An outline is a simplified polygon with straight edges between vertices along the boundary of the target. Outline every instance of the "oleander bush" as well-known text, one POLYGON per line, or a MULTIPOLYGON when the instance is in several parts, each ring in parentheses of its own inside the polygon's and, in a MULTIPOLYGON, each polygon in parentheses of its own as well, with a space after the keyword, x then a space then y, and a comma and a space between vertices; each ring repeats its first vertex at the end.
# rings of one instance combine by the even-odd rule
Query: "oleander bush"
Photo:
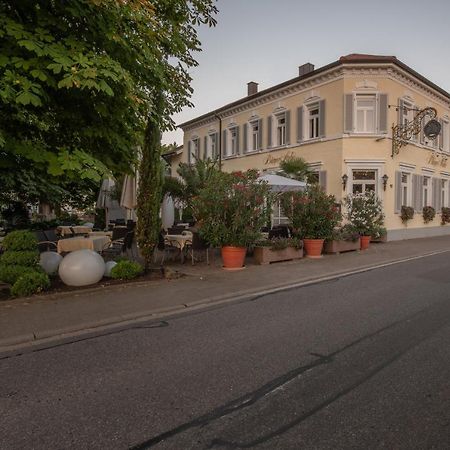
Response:
POLYGON ((137 277, 143 273, 144 268, 139 263, 132 261, 126 260, 122 260, 117 263, 111 270, 111 277, 114 279, 119 279, 126 280, 133 279, 137 277))
POLYGON ((43 272, 31 271, 20 276, 14 284, 11 289, 11 294, 16 297, 25 296, 29 296, 41 292, 46 289, 50 288, 50 282, 49 278, 47 274, 43 272))
POLYGON ((450 208, 448 207, 442 207, 441 212, 441 224, 444 225, 448 223, 450 223, 450 208))
POLYGON ((435 208, 431 206, 425 206, 424 205, 422 214, 423 214, 424 223, 428 223, 432 221, 434 218, 436 214, 435 208))

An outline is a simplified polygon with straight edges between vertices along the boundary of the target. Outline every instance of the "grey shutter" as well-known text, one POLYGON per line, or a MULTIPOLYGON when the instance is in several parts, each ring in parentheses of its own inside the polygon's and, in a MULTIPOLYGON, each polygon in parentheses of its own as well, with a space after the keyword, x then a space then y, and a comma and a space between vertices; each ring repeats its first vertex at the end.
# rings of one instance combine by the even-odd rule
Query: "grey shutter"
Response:
POLYGON ((285 113, 286 131, 286 144, 289 145, 291 141, 290 140, 291 129, 290 124, 290 118, 291 116, 290 111, 286 111, 285 113))
POLYGON ((303 108, 302 106, 297 108, 297 142, 301 142, 304 140, 303 133, 303 108))
POLYGON ((207 151, 208 149, 208 136, 205 136, 204 139, 204 145, 203 158, 205 161, 208 157, 207 151))
POLYGON ((190 139, 188 142, 188 159, 187 157, 188 164, 191 164, 191 157, 192 147, 192 143, 190 139))
POLYGON ((223 130, 222 145, 222 157, 226 157, 227 155, 227 130, 223 130))
POLYGON ((243 128, 243 153, 246 153, 248 150, 248 123, 244 123, 243 128))
POLYGON ((267 125, 268 129, 267 133, 268 139, 267 145, 269 148, 272 147, 272 117, 270 114, 267 119, 267 125))
POLYGON ((399 125, 403 125, 404 117, 404 103, 405 103, 403 99, 399 99, 398 108, 398 123, 399 125))
POLYGON ((240 153, 240 126, 236 126, 236 155, 239 155, 240 153))
POLYGON ((325 100, 320 100, 319 103, 319 137, 325 137, 325 100))
POLYGON ((443 150, 443 120, 441 119, 439 119, 439 122, 441 126, 441 130, 438 136, 438 146, 441 151, 443 150))
POLYGON ((326 192, 327 188, 327 172, 325 171, 319 171, 319 184, 322 189, 326 192))
POLYGON ((353 131, 353 94, 345 94, 344 97, 344 133, 352 133, 353 131))
POLYGON ((448 207, 450 206, 450 181, 448 178, 447 181, 448 190, 447 197, 447 202, 445 206, 448 207))
POLYGON ((435 208, 436 212, 440 212, 441 210, 441 180, 438 178, 433 178, 433 202, 432 206, 435 208))
POLYGON ((423 208, 423 176, 414 174, 412 176, 412 205, 416 213, 421 213, 423 208))
POLYGON ((215 141, 214 152, 213 159, 216 159, 218 156, 219 149, 220 143, 220 137, 218 132, 216 132, 215 135, 215 141))
POLYGON ((258 121, 258 146, 261 151, 263 148, 263 121, 264 120, 260 119, 258 121))
POLYGON ((200 159, 201 151, 201 139, 199 138, 197 138, 197 148, 195 157, 196 161, 200 159))
POLYGON ((418 212, 420 212, 421 214, 424 205, 423 186, 424 177, 423 175, 419 175, 418 178, 419 178, 418 195, 418 212))
POLYGON ((402 204, 402 195, 401 176, 401 172, 396 170, 395 175, 395 213, 400 213, 402 204))
POLYGON ((386 94, 379 94, 378 109, 379 107, 378 116, 379 121, 378 126, 378 131, 381 133, 387 133, 388 129, 388 95, 386 94))

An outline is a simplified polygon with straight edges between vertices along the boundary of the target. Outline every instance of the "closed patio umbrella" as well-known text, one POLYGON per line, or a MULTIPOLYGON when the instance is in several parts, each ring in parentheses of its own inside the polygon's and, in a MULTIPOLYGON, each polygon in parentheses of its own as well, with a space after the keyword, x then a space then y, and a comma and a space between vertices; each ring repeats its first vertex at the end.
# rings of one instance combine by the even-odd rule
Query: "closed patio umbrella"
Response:
POLYGON ((124 179, 121 195, 120 204, 121 207, 126 208, 129 214, 129 218, 134 220, 135 216, 135 212, 134 211, 137 205, 137 181, 135 176, 127 174, 124 179))
POLYGON ((265 174, 258 177, 258 180, 267 182, 272 192, 282 192, 303 191, 306 187, 306 183, 304 182, 274 174, 265 174))
POLYGON ((173 199, 169 195, 165 195, 165 196, 162 203, 161 210, 161 220, 163 228, 167 230, 169 228, 173 226, 175 218, 175 211, 173 199))
POLYGON ((113 201, 111 198, 111 192, 115 185, 114 179, 108 178, 103 180, 101 186, 97 200, 96 205, 96 209, 105 209, 105 223, 108 224, 108 209, 113 206, 113 201))

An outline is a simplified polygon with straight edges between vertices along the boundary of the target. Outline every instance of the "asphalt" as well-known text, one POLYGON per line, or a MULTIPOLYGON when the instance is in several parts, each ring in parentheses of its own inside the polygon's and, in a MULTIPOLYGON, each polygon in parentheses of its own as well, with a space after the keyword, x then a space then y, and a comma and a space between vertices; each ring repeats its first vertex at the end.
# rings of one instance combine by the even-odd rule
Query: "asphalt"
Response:
POLYGON ((0 302, 0 352, 10 349, 49 342, 56 338, 80 336, 98 330, 108 330, 128 324, 169 315, 183 313, 188 310, 214 307, 226 303, 244 301, 259 295, 364 270, 413 258, 420 258, 427 254, 439 252, 450 252, 450 235, 441 237, 392 242, 383 244, 372 244, 369 250, 357 253, 351 252, 338 255, 328 255, 320 260, 301 259, 293 262, 273 264, 269 266, 254 266, 250 260, 245 270, 234 272, 223 271, 220 266, 220 258, 215 258, 215 264, 178 265, 173 268, 186 274, 185 278, 154 281, 78 291, 74 293, 35 296, 31 298, 0 302))
POLYGON ((290 449, 392 448, 399 449, 448 449, 450 442, 450 301, 450 257, 444 253, 318 283, 260 296, 250 301, 231 304, 210 310, 188 311, 182 316, 144 322, 77 339, 54 341, 49 346, 24 349, 19 353, 4 354, 0 360, 0 437, 0 449, 144 449, 235 449, 239 448, 290 449))

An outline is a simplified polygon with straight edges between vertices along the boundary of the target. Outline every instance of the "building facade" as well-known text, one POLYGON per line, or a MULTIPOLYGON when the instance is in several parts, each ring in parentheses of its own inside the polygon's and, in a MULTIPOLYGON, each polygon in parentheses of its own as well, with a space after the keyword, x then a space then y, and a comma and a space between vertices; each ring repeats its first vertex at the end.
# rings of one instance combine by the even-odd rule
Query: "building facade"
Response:
POLYGON ((197 158, 219 158, 223 170, 229 171, 257 169, 262 172, 275 171, 283 159, 295 156, 304 158, 316 174, 320 184, 339 201, 348 194, 374 190, 382 201, 389 240, 423 237, 450 233, 450 225, 441 225, 441 207, 450 207, 450 140, 449 136, 450 94, 434 84, 394 57, 352 54, 342 57, 337 61, 315 70, 309 63, 299 67, 299 76, 271 88, 258 92, 258 85, 253 82, 248 83, 248 96, 181 125, 184 132, 182 162, 192 162, 197 158), (442 129, 436 139, 428 139, 422 129, 402 146, 397 155, 392 152, 393 126, 410 122, 418 111, 426 107, 434 107, 442 129), (404 225, 399 217, 402 205, 414 207, 414 218, 404 225), (425 225, 422 214, 423 206, 433 206, 437 213, 435 219, 425 225))

